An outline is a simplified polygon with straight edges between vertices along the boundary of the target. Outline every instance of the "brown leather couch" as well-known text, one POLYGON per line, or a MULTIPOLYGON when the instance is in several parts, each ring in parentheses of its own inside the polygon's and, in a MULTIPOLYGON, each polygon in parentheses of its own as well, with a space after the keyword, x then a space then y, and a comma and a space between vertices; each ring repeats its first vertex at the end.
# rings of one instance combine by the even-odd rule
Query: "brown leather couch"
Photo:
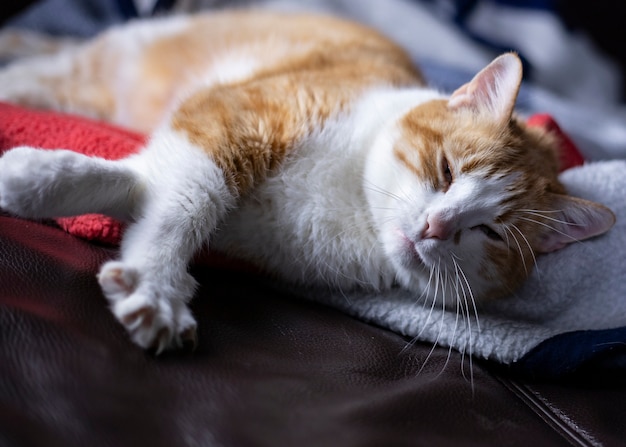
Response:
POLYGON ((420 343, 408 344, 409 340, 314 303, 304 302, 276 290, 259 275, 227 263, 198 263, 192 270, 201 285, 192 307, 199 322, 199 345, 195 352, 170 353, 156 357, 134 346, 108 310, 95 278, 99 263, 116 255, 114 249, 82 241, 52 226, 0 215, 0 446, 70 447, 75 446, 312 446, 569 446, 626 445, 626 391, 618 382, 596 381, 588 374, 562 384, 527 381, 491 364, 464 358, 458 353, 420 343))

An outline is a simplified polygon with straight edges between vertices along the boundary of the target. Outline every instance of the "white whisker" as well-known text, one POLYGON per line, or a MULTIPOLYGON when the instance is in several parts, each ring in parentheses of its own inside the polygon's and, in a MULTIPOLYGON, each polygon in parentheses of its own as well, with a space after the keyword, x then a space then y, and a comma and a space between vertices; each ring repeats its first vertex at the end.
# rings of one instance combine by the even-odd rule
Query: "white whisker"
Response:
POLYGON ((405 200, 407 200, 406 199, 398 195, 377 186, 371 182, 367 180, 365 181, 369 183, 369 184, 364 186, 366 187, 365 188, 398 201, 401 202, 405 200))
MULTIPOLYGON (((439 286, 439 281, 440 271, 438 265, 435 275, 434 274, 435 280, 435 292, 433 296, 432 301, 426 321, 430 321, 430 319, 434 311, 437 299, 437 295, 439 286)), ((431 269, 431 276, 429 280, 427 287, 427 291, 430 291, 431 283, 430 279, 433 275, 435 269, 431 269)), ((420 337, 425 329, 425 327, 418 333, 417 337, 420 337)))
POLYGON ((574 242, 581 242, 580 240, 570 235, 559 230, 554 227, 542 222, 532 219, 524 217, 520 217, 520 219, 533 223, 540 225, 549 229, 570 239, 574 242))
MULTIPOLYGON (((460 288, 463 294, 463 301, 460 307, 464 310, 467 334, 467 342, 465 345, 468 350, 468 359, 470 366, 470 378, 469 380, 473 388, 474 384, 473 377, 473 336, 471 316, 472 312, 470 309, 470 301, 472 306, 478 331, 480 332, 480 324, 475 299, 468 280, 461 266, 455 261, 455 256, 451 256, 457 276, 463 280, 460 284, 460 288)), ((465 348, 462 351, 462 358, 465 354, 465 348)), ((464 369, 462 369, 463 376, 465 377, 464 369)))
MULTIPOLYGON (((435 350, 439 345, 439 341, 441 337, 444 328, 445 318, 445 312, 442 312, 437 335, 433 343, 431 348, 418 372, 419 376, 427 364, 435 350)), ((431 309, 431 313, 429 313, 429 320, 432 313, 432 311, 436 302, 438 287, 439 289, 439 283, 441 279, 440 274, 439 269, 435 277, 436 278, 435 289, 435 293, 433 297, 433 303, 431 309)))
POLYGON ((583 227, 584 225, 583 224, 570 222, 563 220, 550 217, 536 212, 526 211, 525 213, 533 216, 543 218, 549 221, 565 225, 572 226, 578 226, 583 227))
POLYGON ((477 326, 477 330, 480 331, 480 325, 477 307, 474 295, 469 282, 462 268, 455 261, 455 264, 458 268, 464 281, 467 288, 467 292, 469 296, 472 306, 472 308, 477 326))
POLYGON ((534 251, 530 243, 527 238, 520 229, 516 225, 512 224, 510 225, 518 232, 525 242, 528 247, 530 252, 533 259, 533 263, 535 266, 537 265, 534 251))
POLYGON ((528 209, 517 209, 517 211, 521 212, 532 213, 536 213, 547 214, 554 213, 552 214, 560 213, 563 211, 561 210, 546 210, 528 209))
POLYGON ((509 227, 509 225, 504 225, 505 231, 509 233, 512 237, 518 249, 518 252, 520 255, 525 272, 528 273, 528 271, 525 258, 523 254, 523 251, 519 242, 519 241, 515 235, 509 227))

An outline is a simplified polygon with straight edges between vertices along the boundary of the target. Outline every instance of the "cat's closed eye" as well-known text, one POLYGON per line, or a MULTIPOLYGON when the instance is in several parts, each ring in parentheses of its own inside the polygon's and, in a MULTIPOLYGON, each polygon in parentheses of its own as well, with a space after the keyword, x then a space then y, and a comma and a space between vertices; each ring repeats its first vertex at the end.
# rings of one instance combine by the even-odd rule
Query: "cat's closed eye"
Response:
POLYGON ((449 188, 453 181, 453 175, 448 160, 444 157, 442 161, 443 184, 443 189, 446 190, 449 188))
POLYGON ((503 241, 503 238, 493 229, 489 226, 485 224, 481 224, 471 228, 471 230, 476 230, 480 231, 487 236, 490 240, 497 241, 503 241))

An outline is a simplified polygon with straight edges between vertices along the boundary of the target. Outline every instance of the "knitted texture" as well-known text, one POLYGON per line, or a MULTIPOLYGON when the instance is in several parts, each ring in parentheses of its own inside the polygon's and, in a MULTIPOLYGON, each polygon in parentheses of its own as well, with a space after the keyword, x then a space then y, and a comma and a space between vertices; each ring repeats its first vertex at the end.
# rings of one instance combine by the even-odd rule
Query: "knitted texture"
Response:
POLYGON ((527 124, 530 126, 542 127, 556 136, 559 143, 559 150, 560 148, 559 158, 561 171, 584 164, 584 158, 574 143, 560 128, 554 119, 548 114, 534 114, 527 119, 527 124))

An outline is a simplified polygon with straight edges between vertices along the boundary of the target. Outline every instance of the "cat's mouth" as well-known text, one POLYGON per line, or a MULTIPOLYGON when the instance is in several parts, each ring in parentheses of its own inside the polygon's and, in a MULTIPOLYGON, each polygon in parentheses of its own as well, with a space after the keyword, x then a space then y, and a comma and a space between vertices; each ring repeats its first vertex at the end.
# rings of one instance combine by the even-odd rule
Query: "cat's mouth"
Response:
POLYGON ((421 266, 425 266, 431 268, 436 267, 441 264, 441 255, 437 246, 438 241, 430 240, 421 240, 416 242, 401 231, 399 233, 401 240, 403 258, 410 267, 421 266))
POLYGON ((428 239, 424 239, 414 244, 414 248, 415 252, 423 264, 432 268, 443 268, 446 264, 444 261, 448 255, 442 247, 442 242, 438 240, 428 239))

